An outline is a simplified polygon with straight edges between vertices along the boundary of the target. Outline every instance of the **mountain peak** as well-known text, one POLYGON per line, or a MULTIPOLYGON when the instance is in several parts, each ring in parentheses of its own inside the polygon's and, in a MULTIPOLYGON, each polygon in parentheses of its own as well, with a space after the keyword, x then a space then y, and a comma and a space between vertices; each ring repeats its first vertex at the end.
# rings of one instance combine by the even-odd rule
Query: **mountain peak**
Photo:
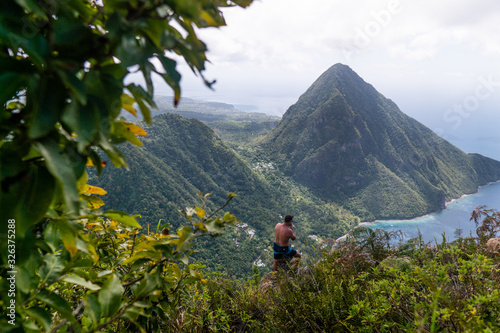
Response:
POLYGON ((316 81, 315 83, 330 83, 328 84, 336 83, 340 84, 341 83, 345 83, 351 80, 360 81, 358 80, 364 81, 357 73, 348 66, 340 63, 337 63, 324 72, 316 81))
MULTIPOLYGON (((348 66, 337 62, 323 73, 319 77, 299 99, 298 103, 304 103, 311 107, 309 110, 316 109, 329 100, 337 96, 344 98, 346 103, 350 105, 363 101, 379 99, 381 95, 376 90, 373 86, 364 81, 357 73, 348 66)), ((305 110, 295 110, 293 105, 285 114, 282 118, 287 118, 297 111, 301 114, 305 110)))
POLYGON ((349 73, 349 74, 353 73, 357 75, 349 66, 341 63, 336 63, 323 73, 325 74, 334 72, 339 73, 349 73))
POLYGON ((422 124, 400 111, 396 104, 386 98, 346 65, 336 64, 325 71, 284 115, 279 125, 268 134, 262 143, 278 158, 277 163, 287 175, 316 191, 319 195, 350 208, 366 219, 381 218, 407 218, 425 214, 442 208, 445 200, 476 191, 478 185, 482 185, 486 179, 494 180, 500 177, 500 163, 483 161, 491 172, 478 172, 478 163, 465 153, 438 136, 422 124))

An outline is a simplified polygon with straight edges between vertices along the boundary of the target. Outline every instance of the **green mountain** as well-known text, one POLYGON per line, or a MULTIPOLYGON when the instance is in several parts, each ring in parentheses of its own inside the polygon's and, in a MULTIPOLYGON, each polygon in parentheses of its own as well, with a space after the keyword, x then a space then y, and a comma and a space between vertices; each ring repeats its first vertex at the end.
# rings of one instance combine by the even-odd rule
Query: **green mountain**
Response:
POLYGON ((177 211, 199 203, 195 191, 213 192, 207 203, 209 210, 221 206, 231 191, 238 194, 227 209, 238 217, 245 226, 232 229, 216 240, 202 239, 197 242, 198 258, 213 270, 226 270, 232 277, 246 277, 259 259, 267 265, 262 271, 267 272, 272 261, 273 226, 287 214, 294 214, 299 238, 294 244, 302 252, 312 251, 307 245, 342 236, 362 219, 415 217, 442 208, 446 200, 477 191, 477 186, 500 178, 500 163, 476 154, 467 155, 413 119, 402 113, 393 102, 385 98, 346 66, 335 65, 320 77, 286 114, 276 127, 276 119, 258 114, 244 113, 224 104, 214 104, 189 100, 174 114, 159 101, 160 114, 156 115, 151 126, 142 125, 149 135, 141 139, 143 147, 125 145, 121 148, 129 164, 130 171, 108 167, 99 180, 94 174, 89 182, 108 190, 104 200, 107 208, 141 215, 140 224, 155 228, 160 219, 176 228, 187 222, 177 211), (267 134, 258 141, 254 138, 267 134))
POLYGON ((256 221, 252 223, 261 231, 265 228, 264 224, 274 217, 267 214, 271 211, 279 212, 276 202, 267 200, 271 195, 269 186, 263 177, 252 171, 250 166, 230 148, 209 128, 200 121, 172 114, 162 114, 154 118, 154 125, 146 128, 149 136, 142 138, 143 148, 125 144, 121 148, 128 161, 130 170, 105 168, 99 184, 110 191, 105 200, 107 205, 123 209, 132 214, 141 214, 142 220, 154 225, 160 219, 176 227, 185 220, 177 211, 189 205, 198 204, 196 190, 213 194, 208 202, 210 208, 223 205, 229 192, 237 192, 237 196, 232 204, 242 219, 256 221))
POLYGON ((444 208, 445 201, 477 190, 478 186, 500 179, 500 163, 480 155, 468 155, 434 133, 428 128, 399 110, 396 104, 382 95, 347 66, 337 63, 320 76, 295 104, 288 109, 279 125, 260 142, 284 174, 309 188, 320 197, 343 205, 366 220, 394 218, 411 218, 444 208))
MULTIPOLYGON (((282 176, 271 164, 260 159, 259 154, 252 154, 254 160, 248 162, 231 148, 210 128, 199 120, 186 118, 175 114, 166 113, 155 116, 151 126, 140 124, 149 134, 141 139, 143 146, 139 147, 127 144, 120 147, 128 162, 130 171, 106 166, 100 179, 92 173, 89 183, 103 188, 109 192, 103 199, 106 204, 103 208, 120 210, 132 214, 141 214, 139 221, 145 227, 156 228, 158 221, 171 224, 174 229, 187 222, 178 210, 200 203, 195 191, 212 192, 207 203, 209 210, 224 204, 230 191, 238 193, 226 209, 237 216, 243 226, 229 230, 217 240, 201 239, 197 241, 198 258, 214 270, 227 270, 232 276, 243 277, 250 274, 254 261, 260 259, 267 264, 266 270, 272 262, 272 242, 274 238, 274 226, 287 214, 295 215, 300 222, 300 235, 302 239, 311 234, 327 237, 340 237, 359 222, 358 218, 338 205, 326 202, 310 193, 292 180, 282 176)), ((240 131, 245 132, 246 124, 240 131)))

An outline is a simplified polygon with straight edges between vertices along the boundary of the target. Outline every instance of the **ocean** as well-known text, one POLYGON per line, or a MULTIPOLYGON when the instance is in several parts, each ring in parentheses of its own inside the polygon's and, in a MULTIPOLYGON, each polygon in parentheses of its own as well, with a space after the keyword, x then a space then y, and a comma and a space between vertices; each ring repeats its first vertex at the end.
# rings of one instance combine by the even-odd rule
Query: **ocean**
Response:
POLYGON ((388 220, 363 223, 361 225, 374 229, 384 229, 388 231, 393 231, 402 230, 405 240, 418 236, 418 230, 422 233, 424 241, 435 244, 435 241, 442 242, 443 233, 448 241, 456 240, 455 233, 456 229, 462 229, 462 238, 471 235, 476 236, 476 229, 474 221, 470 221, 471 213, 477 206, 486 205, 488 209, 500 209, 500 182, 496 182, 480 188, 478 192, 474 194, 464 196, 451 202, 447 203, 447 208, 439 212, 430 214, 425 216, 409 220, 388 220))

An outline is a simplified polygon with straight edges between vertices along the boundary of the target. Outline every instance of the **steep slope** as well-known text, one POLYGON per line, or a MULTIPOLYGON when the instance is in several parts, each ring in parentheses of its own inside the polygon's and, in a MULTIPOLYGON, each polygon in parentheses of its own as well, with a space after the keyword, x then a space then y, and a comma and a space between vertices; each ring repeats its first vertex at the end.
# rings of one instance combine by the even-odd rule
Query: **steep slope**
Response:
MULTIPOLYGON (((148 136, 142 139, 144 147, 126 145, 121 148, 129 163, 130 171, 106 167, 101 178, 97 182, 110 192, 106 197, 106 205, 142 215, 142 221, 154 223, 161 219, 176 226, 184 220, 177 210, 189 205, 197 204, 196 191, 214 192, 209 201, 210 206, 215 207, 223 204, 229 192, 238 192, 230 208, 237 210, 242 219, 252 218, 256 221, 269 221, 273 217, 268 215, 270 211, 279 209, 273 202, 269 202, 270 190, 265 180, 251 170, 249 165, 245 162, 231 149, 226 146, 212 130, 199 121, 172 114, 163 114, 155 117, 153 125, 147 128, 148 136), (268 209, 260 209, 264 205, 268 209)), ((262 224, 260 229, 266 229, 262 224)))
POLYGON ((285 173, 313 190, 321 196, 343 204, 365 219, 384 218, 410 218, 443 208, 445 200, 458 197, 463 194, 475 192, 478 186, 500 178, 500 163, 479 155, 468 155, 440 137, 419 122, 401 112, 395 103, 380 94, 347 66, 338 63, 321 75, 313 84, 285 114, 280 124, 266 136, 262 143, 285 173))
MULTIPOLYGON (((103 208, 120 210, 132 214, 141 214, 139 221, 143 226, 148 225, 154 229, 160 219, 171 224, 174 229, 187 222, 177 210, 199 203, 195 191, 214 192, 209 198, 208 207, 213 209, 225 203, 228 193, 233 192, 238 194, 226 209, 237 216, 246 227, 230 229, 221 237, 215 240, 204 238, 197 240, 198 258, 211 269, 228 272, 231 276, 244 277, 251 273, 253 263, 260 258, 269 268, 272 261, 272 242, 274 238, 274 226, 287 214, 295 215, 300 222, 298 234, 302 240, 311 233, 325 238, 340 237, 357 224, 360 219, 335 204, 327 203, 312 195, 289 179, 284 179, 281 173, 262 165, 263 161, 258 158, 255 162, 259 167, 252 166, 224 143, 213 130, 200 121, 173 114, 162 114, 154 117, 151 127, 143 125, 149 136, 141 138, 144 146, 138 147, 127 144, 120 147, 129 164, 130 171, 106 166, 100 179, 93 173, 88 182, 103 188, 109 192, 103 199, 106 204, 103 208)), ((296 247, 301 247, 297 240, 296 247)))

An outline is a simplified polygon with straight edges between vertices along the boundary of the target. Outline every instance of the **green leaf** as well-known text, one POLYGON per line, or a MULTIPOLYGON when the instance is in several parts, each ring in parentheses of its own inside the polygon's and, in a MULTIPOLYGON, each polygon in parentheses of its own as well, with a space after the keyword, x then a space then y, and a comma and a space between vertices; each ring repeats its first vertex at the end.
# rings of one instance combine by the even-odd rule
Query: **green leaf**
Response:
POLYGON ((122 317, 127 319, 134 323, 136 326, 140 331, 140 332, 147 333, 139 324, 135 323, 135 322, 139 316, 144 316, 148 317, 148 315, 145 315, 144 309, 139 307, 133 306, 131 306, 127 308, 122 317))
POLYGON ((139 106, 143 115, 145 121, 149 124, 151 123, 151 114, 149 107, 155 108, 157 108, 151 96, 140 86, 134 84, 130 84, 125 87, 132 93, 132 94, 136 102, 139 106), (150 106, 148 107, 146 104, 146 103, 150 106))
POLYGON ((102 148, 106 153, 115 167, 120 167, 122 166, 128 169, 127 164, 122 153, 112 144, 111 144, 109 140, 102 135, 100 137, 99 143, 100 148, 102 148))
POLYGON ((28 315, 34 318, 38 325, 42 327, 46 332, 50 331, 52 319, 51 314, 44 309, 40 307, 32 307, 30 308, 25 310, 28 315))
POLYGON ((78 252, 78 250, 76 246, 76 242, 77 232, 69 223, 66 219, 62 219, 57 222, 57 227, 60 233, 64 246, 70 253, 72 257, 78 252))
POLYGON ((78 101, 83 105, 87 105, 87 95, 85 86, 83 83, 76 75, 65 70, 57 70, 58 74, 64 83, 71 91, 74 95, 77 101, 78 101))
POLYGON ((156 232, 157 233, 161 232, 160 231, 159 228, 160 230, 161 220, 160 218, 159 221, 157 225, 156 232))
POLYGON ((154 92, 153 81, 152 83, 151 73, 156 68, 148 61, 147 61, 141 66, 141 70, 143 74, 145 81, 146 81, 147 91, 149 95, 153 96, 154 92))
POLYGON ((101 312, 103 317, 109 317, 118 311, 121 305, 121 299, 124 292, 124 289, 120 281, 114 273, 103 285, 99 293, 98 300, 101 307, 101 312))
POLYGON ((166 83, 173 89, 174 93, 174 105, 177 106, 180 100, 181 95, 181 91, 180 82, 181 76, 176 69, 176 65, 177 63, 173 60, 161 55, 156 56, 160 61, 163 67, 164 67, 165 73, 157 73, 162 76, 166 83))
POLYGON ((208 220, 205 224, 206 227, 209 232, 216 233, 222 233, 223 231, 222 227, 221 229, 221 224, 217 219, 215 220, 208 220))
POLYGON ((40 19, 47 21, 48 19, 45 12, 42 7, 40 7, 39 2, 35 0, 15 0, 15 2, 29 12, 30 12, 36 15, 40 19))
POLYGON ((65 89, 59 80, 51 79, 46 80, 42 80, 36 87, 33 92, 34 98, 32 98, 32 112, 33 116, 29 130, 29 136, 34 139, 40 138, 46 135, 55 128, 55 125, 59 120, 60 115, 65 103, 65 89))
POLYGON ((239 6, 244 8, 250 6, 248 5, 252 4, 253 0, 232 0, 232 2, 233 2, 239 6))
POLYGON ((52 251, 52 252, 56 252, 59 248, 61 244, 61 238, 56 228, 55 223, 54 221, 51 221, 47 226, 44 231, 44 239, 45 243, 49 246, 52 251))
POLYGON ((123 224, 129 226, 137 228, 142 228, 140 224, 138 223, 136 219, 139 215, 131 216, 123 212, 111 210, 109 210, 105 212, 105 216, 112 220, 123 224))
POLYGON ((50 283, 54 280, 57 279, 64 269, 64 266, 61 260, 58 256, 51 254, 46 254, 43 259, 44 264, 39 271, 40 276, 42 280, 42 284, 45 283, 50 283))
POLYGON ((13 72, 5 72, 0 74, 0 87, 3 87, 0 90, 0 105, 2 105, 9 100, 12 99, 19 90, 23 89, 26 84, 26 76, 13 72))
POLYGON ((111 270, 106 270, 99 272, 97 275, 98 279, 99 278, 106 275, 113 273, 113 271, 111 270))
POLYGON ((101 288, 101 287, 93 283, 86 280, 79 276, 75 275, 68 275, 61 279, 63 281, 81 286, 93 291, 102 289, 101 288))
POLYGON ((77 11, 80 16, 86 21, 95 14, 96 9, 92 10, 94 9, 91 7, 86 6, 84 2, 77 0, 66 0, 65 4, 70 7, 77 11))
POLYGON ((192 248, 193 244, 192 245, 191 239, 194 238, 194 235, 191 227, 183 227, 176 232, 179 236, 179 241, 177 245, 177 251, 180 252, 185 252, 192 248))
POLYGON ((95 166, 97 170, 98 176, 99 177, 101 176, 103 169, 103 163, 106 163, 102 161, 99 155, 93 150, 91 151, 89 156, 91 160, 95 166))
POLYGON ((16 277, 16 285, 19 290, 24 293, 29 293, 31 288, 32 277, 30 273, 26 267, 24 266, 17 266, 16 268, 17 272, 16 277))
POLYGON ((134 262, 140 259, 146 258, 147 259, 152 260, 161 258, 161 253, 150 251, 140 251, 135 254, 121 263, 122 265, 126 265, 134 262))
POLYGON ((200 16, 200 20, 199 20, 201 24, 196 24, 203 27, 218 27, 226 25, 226 24, 222 15, 216 10, 217 11, 201 11, 200 16))
POLYGON ((44 289, 37 294, 35 298, 51 307, 61 314, 66 319, 71 322, 75 322, 76 320, 72 314, 72 310, 68 303, 59 295, 44 289))
POLYGON ((47 169, 41 166, 33 166, 30 171, 29 174, 24 177, 23 182, 27 181, 22 190, 21 196, 17 198, 18 202, 17 234, 24 235, 32 226, 40 221, 44 216, 52 201, 56 183, 54 177, 49 173, 47 169))
POLYGON ((175 263, 173 263, 171 267, 172 267, 173 271, 173 274, 177 279, 178 282, 182 277, 182 272, 178 265, 175 263))
POLYGON ((97 326, 99 319, 100 321, 101 315, 101 306, 97 298, 97 297, 92 294, 86 294, 84 300, 84 304, 85 310, 89 315, 95 327, 96 326, 97 326))
POLYGON ((137 300, 138 299, 148 295, 150 293, 156 289, 160 286, 160 281, 156 278, 148 274, 147 274, 134 291, 134 294, 137 300))
POLYGON ((98 137, 98 132, 100 129, 99 123, 100 117, 98 112, 92 103, 88 103, 87 105, 83 106, 76 101, 72 101, 64 110, 61 117, 64 124, 77 134, 78 138, 78 147, 79 151, 83 151, 89 145, 98 137))
POLYGON ((85 164, 86 161, 73 161, 65 154, 63 152, 60 146, 54 140, 49 139, 38 142, 35 142, 34 145, 44 158, 48 169, 53 176, 57 178, 63 187, 65 202, 68 210, 70 214, 74 215, 78 214, 80 205, 79 196, 76 184, 77 184, 77 178, 73 169, 74 164, 81 162, 85 164))
POLYGON ((8 40, 11 41, 12 48, 17 50, 20 46, 29 56, 28 58, 31 63, 35 65, 38 70, 43 70, 44 66, 46 66, 46 60, 49 55, 49 44, 44 36, 40 35, 38 31, 34 31, 29 34, 33 36, 29 38, 21 31, 17 33, 10 31, 7 36, 8 40))

